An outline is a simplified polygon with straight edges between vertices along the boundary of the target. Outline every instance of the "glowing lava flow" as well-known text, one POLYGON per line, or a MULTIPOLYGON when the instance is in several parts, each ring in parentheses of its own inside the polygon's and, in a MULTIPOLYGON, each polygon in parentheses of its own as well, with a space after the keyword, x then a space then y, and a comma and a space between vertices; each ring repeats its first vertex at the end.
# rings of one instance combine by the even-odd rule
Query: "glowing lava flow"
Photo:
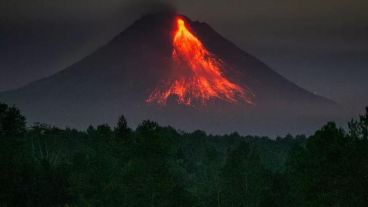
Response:
POLYGON ((221 70, 222 62, 207 50, 198 38, 193 35, 187 28, 183 19, 179 18, 177 20, 177 30, 173 39, 173 49, 172 56, 175 69, 173 77, 163 84, 163 89, 157 88, 152 92, 146 101, 147 103, 151 103, 155 102, 159 104, 166 104, 167 100, 170 96, 176 96, 179 103, 187 105, 191 105, 194 101, 198 100, 201 104, 205 105, 210 99, 215 99, 215 98, 232 103, 241 101, 251 103, 248 93, 245 89, 238 85, 229 81, 222 75, 221 70))

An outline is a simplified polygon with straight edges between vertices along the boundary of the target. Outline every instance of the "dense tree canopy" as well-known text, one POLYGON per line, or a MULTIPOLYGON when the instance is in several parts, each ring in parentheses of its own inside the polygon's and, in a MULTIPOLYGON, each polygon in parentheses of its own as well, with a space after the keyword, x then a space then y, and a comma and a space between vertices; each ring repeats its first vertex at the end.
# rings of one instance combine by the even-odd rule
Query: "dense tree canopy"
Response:
POLYGON ((220 136, 209 135, 200 130, 189 133, 176 130, 171 127, 163 127, 150 120, 143 121, 135 130, 130 129, 124 115, 120 117, 116 125, 112 127, 108 125, 91 126, 85 131, 58 128, 42 124, 36 124, 27 128, 25 120, 17 108, 0 103, 0 206, 128 206, 136 207, 149 206, 175 207, 179 206, 254 207, 284 206, 299 207, 308 206, 364 207, 368 205, 368 112, 349 123, 347 132, 333 123, 328 123, 309 137, 289 135, 272 139, 266 137, 242 136, 237 133, 220 136))

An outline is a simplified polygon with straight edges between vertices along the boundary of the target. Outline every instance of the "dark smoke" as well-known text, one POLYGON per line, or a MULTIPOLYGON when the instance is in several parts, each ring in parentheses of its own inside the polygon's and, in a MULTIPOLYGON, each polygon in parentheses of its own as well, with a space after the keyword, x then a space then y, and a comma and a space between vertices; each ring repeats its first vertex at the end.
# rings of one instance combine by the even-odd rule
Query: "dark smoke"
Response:
POLYGON ((131 13, 135 15, 139 14, 143 16, 143 15, 161 12, 175 12, 176 10, 177 9, 173 5, 168 2, 159 1, 155 1, 153 2, 138 2, 130 5, 126 7, 126 10, 131 13))

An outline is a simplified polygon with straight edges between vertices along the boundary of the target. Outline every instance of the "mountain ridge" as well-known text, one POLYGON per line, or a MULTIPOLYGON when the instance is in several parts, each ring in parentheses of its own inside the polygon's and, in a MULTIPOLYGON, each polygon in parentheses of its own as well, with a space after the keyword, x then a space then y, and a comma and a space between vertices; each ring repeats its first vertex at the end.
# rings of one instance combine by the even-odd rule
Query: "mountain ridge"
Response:
MULTIPOLYGON (((219 34, 208 24, 191 20, 183 15, 179 15, 187 21, 193 33, 198 36, 208 50, 222 59, 228 67, 224 72, 225 76, 250 88, 255 95, 255 106, 231 105, 214 101, 207 106, 194 109, 178 105, 174 100, 170 100, 166 107, 153 105, 147 105, 144 101, 161 80, 167 75, 171 61, 172 43, 172 26, 174 20, 179 14, 168 12, 147 15, 136 21, 106 44, 79 61, 63 70, 53 75, 31 83, 21 88, 6 92, 0 93, 0 100, 19 106, 32 121, 48 122, 55 125, 85 127, 85 124, 112 123, 120 114, 124 114, 134 123, 138 123, 143 119, 153 119, 169 124, 187 129, 193 129, 201 127, 205 129, 225 125, 218 131, 228 131, 226 126, 232 123, 222 124, 207 119, 217 119, 227 113, 226 117, 227 121, 241 122, 249 117, 272 117, 270 113, 281 113, 284 109, 290 111, 290 116, 308 116, 313 114, 318 115, 323 111, 336 107, 336 103, 323 97, 317 96, 288 80, 251 55, 247 53, 219 34), (303 111, 306 107, 319 109, 314 112, 303 111), (196 118, 200 120, 200 124, 190 123, 196 118), (203 117, 198 117, 197 113, 204 113, 203 117), (187 121, 177 121, 178 118, 187 121)), ((238 123, 233 126, 241 127, 238 123)), ((326 119, 322 120, 317 123, 322 123, 326 119)))

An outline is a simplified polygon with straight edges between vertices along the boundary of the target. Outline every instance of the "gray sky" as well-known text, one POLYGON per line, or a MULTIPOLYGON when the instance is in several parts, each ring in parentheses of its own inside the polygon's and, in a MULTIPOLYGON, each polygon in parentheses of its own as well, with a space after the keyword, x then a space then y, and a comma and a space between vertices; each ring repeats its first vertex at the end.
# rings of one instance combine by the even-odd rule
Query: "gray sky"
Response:
POLYGON ((88 0, 1 0, 0 5, 0 91, 19 87, 31 81, 53 74, 85 56, 102 45, 138 18, 148 12, 154 12, 166 7, 175 7, 178 11, 194 20, 205 21, 221 34, 244 50, 256 56, 275 70, 304 88, 342 103, 357 111, 363 111, 363 106, 368 104, 368 0, 259 0, 255 1, 245 0, 174 0, 168 1, 88 0))

